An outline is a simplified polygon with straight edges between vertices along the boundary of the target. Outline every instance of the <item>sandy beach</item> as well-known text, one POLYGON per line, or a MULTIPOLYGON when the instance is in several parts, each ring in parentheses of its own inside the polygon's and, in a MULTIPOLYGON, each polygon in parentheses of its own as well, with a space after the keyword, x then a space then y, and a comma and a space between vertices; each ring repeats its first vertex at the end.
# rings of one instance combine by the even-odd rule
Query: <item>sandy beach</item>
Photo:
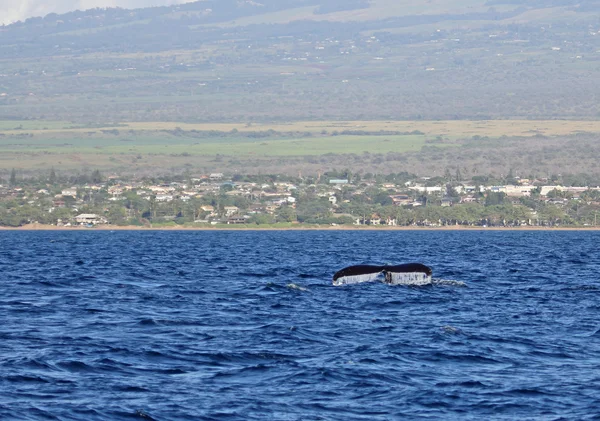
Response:
POLYGON ((415 231, 595 231, 600 230, 600 226, 571 226, 551 227, 537 226, 501 227, 461 226, 463 225, 451 226, 428 227, 420 226, 355 226, 341 225, 331 226, 325 225, 321 226, 299 225, 288 227, 254 226, 243 226, 239 225, 225 226, 200 226, 196 227, 186 226, 131 226, 99 225, 94 227, 74 226, 59 226, 39 224, 29 224, 19 227, 0 227, 0 230, 15 231, 277 231, 298 230, 321 231, 415 231))

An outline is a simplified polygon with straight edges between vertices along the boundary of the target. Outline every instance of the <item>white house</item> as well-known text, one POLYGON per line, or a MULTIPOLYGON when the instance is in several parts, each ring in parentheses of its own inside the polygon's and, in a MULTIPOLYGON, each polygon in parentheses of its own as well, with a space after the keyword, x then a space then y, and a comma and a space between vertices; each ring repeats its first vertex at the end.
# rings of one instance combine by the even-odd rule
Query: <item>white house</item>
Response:
POLYGON ((160 194, 158 195, 156 195, 156 201, 159 202, 169 202, 173 200, 173 196, 172 195, 160 194))
POLYGON ((69 188, 62 190, 61 194, 63 195, 61 196, 70 196, 75 198, 77 195, 77 188, 73 187, 71 188, 69 188))
POLYGON ((106 224, 108 221, 103 217, 99 216, 95 214, 80 214, 75 217, 75 219, 78 224, 85 225, 91 225, 106 224))
POLYGON ((234 206, 225 206, 224 209, 226 216, 228 217, 238 212, 238 207, 234 206))

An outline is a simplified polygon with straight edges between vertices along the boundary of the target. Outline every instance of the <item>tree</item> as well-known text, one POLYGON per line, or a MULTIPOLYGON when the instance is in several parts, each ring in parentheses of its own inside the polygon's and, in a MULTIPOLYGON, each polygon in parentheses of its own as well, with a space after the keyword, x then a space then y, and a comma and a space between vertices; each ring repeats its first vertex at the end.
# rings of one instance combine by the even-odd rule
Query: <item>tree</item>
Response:
POLYGON ((383 206, 393 204, 393 201, 388 192, 384 191, 381 191, 376 194, 373 197, 372 201, 383 206))
POLYGON ((110 207, 108 212, 107 217, 110 223, 117 225, 126 225, 127 221, 126 220, 126 209, 121 206, 115 205, 110 207))
POLYGON ((316 199, 318 200, 303 201, 297 205, 297 217, 299 222, 329 218, 331 215, 329 201, 321 199, 316 199))
POLYGON ((458 183, 462 182, 462 175, 460 170, 461 169, 457 167, 455 177, 457 183, 458 181, 458 183))
POLYGON ((446 168, 445 171, 444 175, 444 179, 448 182, 452 182, 453 181, 452 178, 449 168, 446 168))
POLYGON ((275 220, 273 216, 268 214, 260 213, 261 214, 256 214, 250 217, 250 218, 247 223, 253 223, 258 225, 265 224, 271 224, 275 222, 275 220))
POLYGON ((509 172, 505 178, 504 182, 506 183, 504 184, 517 184, 517 180, 514 174, 514 172, 512 168, 510 168, 509 172))
POLYGON ((232 184, 226 183, 220 186, 220 193, 223 194, 230 191, 234 190, 234 188, 232 184))
POLYGON ((16 172, 14 168, 12 168, 12 169, 9 180, 9 185, 14 186, 16 185, 16 172))
POLYGON ((91 176, 91 182, 97 184, 97 183, 101 183, 103 179, 101 174, 99 170, 97 169, 95 170, 94 170, 91 176))
POLYGON ((54 185, 56 183, 57 179, 56 174, 54 168, 55 167, 52 167, 49 175, 48 182, 50 185, 54 185))
POLYGON ((296 221, 296 214, 295 209, 289 206, 282 206, 279 210, 277 214, 277 221, 280 222, 292 222, 296 221))
POLYGON ((149 211, 150 215, 148 215, 152 218, 156 218, 157 214, 157 206, 156 197, 155 195, 151 195, 149 199, 149 211))
POLYGON ((485 206, 491 206, 500 205, 504 203, 506 195, 502 192, 491 192, 490 190, 486 196, 485 202, 485 206))

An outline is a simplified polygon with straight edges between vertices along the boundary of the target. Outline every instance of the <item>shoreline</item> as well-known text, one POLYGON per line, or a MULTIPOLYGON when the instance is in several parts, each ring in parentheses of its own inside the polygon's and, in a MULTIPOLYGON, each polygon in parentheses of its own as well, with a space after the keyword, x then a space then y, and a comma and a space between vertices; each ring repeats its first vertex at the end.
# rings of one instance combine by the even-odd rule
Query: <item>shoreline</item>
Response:
POLYGON ((345 226, 341 225, 335 226, 299 226, 285 227, 237 226, 227 227, 221 226, 217 227, 213 226, 192 227, 188 226, 160 226, 156 227, 138 226, 124 226, 102 225, 94 227, 74 226, 62 227, 40 224, 29 224, 19 227, 0 227, 0 231, 600 231, 600 226, 568 226, 554 227, 532 226, 510 227, 452 226, 427 227, 421 226, 345 226))

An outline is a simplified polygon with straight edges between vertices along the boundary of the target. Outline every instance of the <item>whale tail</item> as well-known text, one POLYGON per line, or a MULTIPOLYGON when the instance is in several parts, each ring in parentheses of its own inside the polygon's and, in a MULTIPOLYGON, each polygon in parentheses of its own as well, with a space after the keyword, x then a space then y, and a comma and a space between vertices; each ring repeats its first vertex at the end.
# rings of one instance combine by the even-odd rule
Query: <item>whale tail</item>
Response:
POLYGON ((333 277, 333 285, 337 286, 374 281, 383 276, 383 282, 394 285, 400 284, 413 285, 423 285, 431 283, 432 269, 420 263, 407 263, 409 264, 376 266, 372 265, 357 265, 347 267, 335 273, 333 277))

